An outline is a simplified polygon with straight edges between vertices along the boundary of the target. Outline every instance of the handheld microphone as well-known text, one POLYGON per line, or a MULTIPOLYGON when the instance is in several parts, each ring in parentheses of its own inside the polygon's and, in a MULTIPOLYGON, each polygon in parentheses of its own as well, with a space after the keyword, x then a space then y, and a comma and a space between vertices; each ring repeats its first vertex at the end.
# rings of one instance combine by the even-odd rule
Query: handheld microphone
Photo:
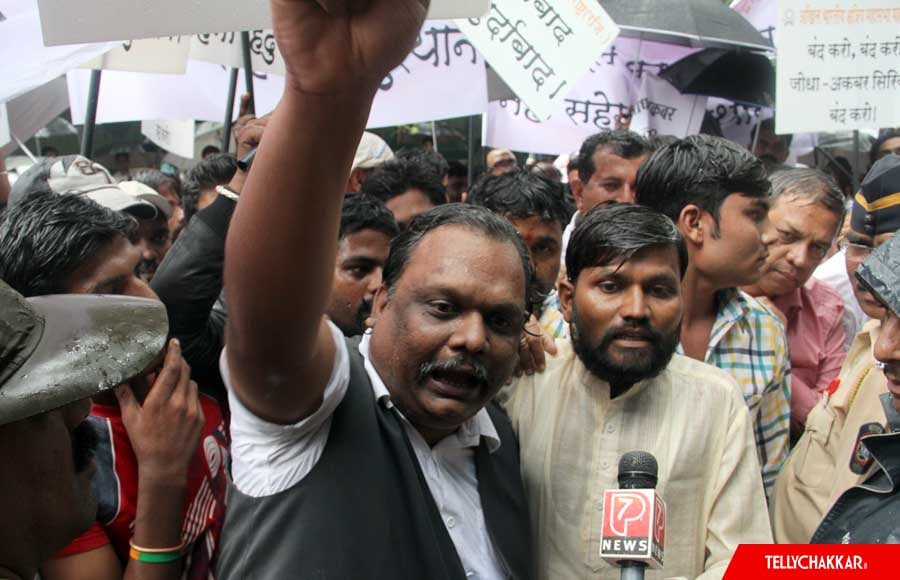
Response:
POLYGON ((643 580, 646 567, 657 569, 663 566, 665 526, 665 505, 662 499, 655 491, 658 469, 657 461, 652 454, 641 451, 624 453, 620 460, 618 476, 619 490, 605 490, 600 556, 610 564, 620 567, 622 580, 643 580))

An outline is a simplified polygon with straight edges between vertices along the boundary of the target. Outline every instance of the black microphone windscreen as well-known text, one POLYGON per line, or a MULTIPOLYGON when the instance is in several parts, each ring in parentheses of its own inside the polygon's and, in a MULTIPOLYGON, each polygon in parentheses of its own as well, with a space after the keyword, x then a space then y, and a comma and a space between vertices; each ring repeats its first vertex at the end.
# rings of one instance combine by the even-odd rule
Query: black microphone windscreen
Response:
POLYGON ((621 489, 655 489, 657 483, 658 465, 654 456, 648 452, 640 451, 632 451, 622 455, 619 462, 618 481, 621 489))

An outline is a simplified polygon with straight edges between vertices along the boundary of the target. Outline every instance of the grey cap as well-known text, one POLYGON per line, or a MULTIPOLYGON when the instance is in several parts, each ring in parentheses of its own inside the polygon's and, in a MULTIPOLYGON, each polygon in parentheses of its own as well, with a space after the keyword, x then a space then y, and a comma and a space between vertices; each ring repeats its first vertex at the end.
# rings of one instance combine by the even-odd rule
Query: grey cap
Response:
POLYGON ((44 159, 32 166, 16 180, 11 189, 9 197, 9 205, 13 205, 34 191, 48 189, 54 193, 62 195, 80 195, 86 197, 111 210, 125 212, 139 219, 154 219, 157 214, 157 207, 149 201, 130 195, 118 187, 115 180, 106 168, 80 155, 70 155, 62 157, 44 159))
POLYGON ((865 289, 869 291, 881 302, 892 310, 895 315, 900 316, 900 235, 894 235, 889 240, 874 251, 856 270, 856 276, 865 289))
POLYGON ((0 280, 0 410, 0 425, 22 420, 61 407, 119 385, 147 371, 159 360, 167 340, 168 325, 165 307, 160 301, 121 296, 75 295, 46 296, 26 299, 0 280))

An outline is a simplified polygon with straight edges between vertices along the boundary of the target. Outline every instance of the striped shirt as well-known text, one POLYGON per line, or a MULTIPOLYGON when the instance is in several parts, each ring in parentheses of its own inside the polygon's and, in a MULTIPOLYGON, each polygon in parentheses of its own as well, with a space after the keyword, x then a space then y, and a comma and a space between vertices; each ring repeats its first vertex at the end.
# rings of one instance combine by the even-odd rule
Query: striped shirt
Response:
MULTIPOLYGON (((712 329, 704 361, 730 373, 739 384, 749 408, 766 495, 770 495, 776 478, 789 453, 790 418, 791 414, 790 361, 785 331, 779 319, 749 295, 737 289, 721 290, 717 297, 718 313, 712 329)), ((683 354, 683 348, 679 344, 678 353, 683 354)))
POLYGON ((548 296, 543 305, 539 322, 544 330, 551 335, 554 339, 569 338, 569 327, 562 314, 559 299, 558 292, 554 290, 548 296))

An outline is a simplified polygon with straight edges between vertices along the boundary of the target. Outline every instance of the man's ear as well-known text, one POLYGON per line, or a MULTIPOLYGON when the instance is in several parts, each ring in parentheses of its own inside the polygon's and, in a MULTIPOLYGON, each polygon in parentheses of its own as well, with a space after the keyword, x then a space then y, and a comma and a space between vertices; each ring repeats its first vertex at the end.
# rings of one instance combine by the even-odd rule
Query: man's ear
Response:
POLYGON ((366 169, 360 168, 355 168, 351 173, 348 182, 347 191, 353 193, 360 193, 365 174, 366 169))
POLYGON ((558 285, 558 289, 561 313, 566 322, 571 323, 572 319, 571 315, 573 308, 575 290, 575 286, 573 284, 568 278, 563 278, 558 285))
POLYGON ((584 184, 581 179, 577 179, 570 182, 570 187, 572 191, 573 196, 576 203, 576 207, 579 212, 584 212, 584 200, 583 196, 584 192, 584 184))
POLYGON ((678 228, 689 245, 702 246, 705 236, 702 217, 705 212, 698 206, 693 204, 689 204, 682 209, 679 215, 677 225, 678 228))
POLYGON ((388 303, 388 291, 385 285, 381 285, 377 291, 373 299, 372 307, 370 315, 366 318, 365 325, 368 328, 373 328, 379 317, 380 317, 388 303))

